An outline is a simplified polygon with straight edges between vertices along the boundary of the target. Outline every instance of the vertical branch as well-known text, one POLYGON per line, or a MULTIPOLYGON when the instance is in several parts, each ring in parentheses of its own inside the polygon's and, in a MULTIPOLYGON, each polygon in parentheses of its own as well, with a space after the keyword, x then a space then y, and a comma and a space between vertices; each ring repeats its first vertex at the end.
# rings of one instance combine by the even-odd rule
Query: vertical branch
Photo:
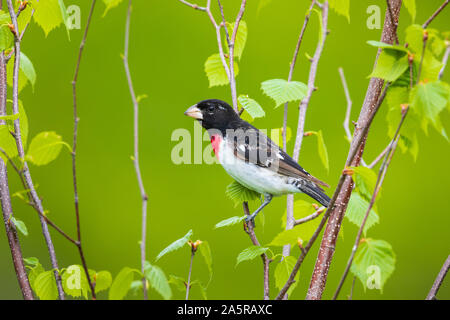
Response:
MULTIPOLYGON (((308 81, 308 88, 306 97, 300 102, 299 109, 298 125, 293 155, 293 159, 297 162, 298 161, 304 134, 304 129, 306 117, 306 112, 313 92, 316 90, 315 85, 315 81, 317 73, 318 65, 324 46, 328 31, 327 29, 328 25, 328 3, 326 0, 321 7, 322 13, 322 26, 323 28, 321 37, 320 37, 313 57, 311 63, 308 81)), ((293 195, 287 195, 287 215, 286 230, 292 229, 294 227, 293 204, 294 199, 293 195)), ((290 245, 283 246, 283 255, 287 257, 290 253, 290 245)))
MULTIPOLYGON (((7 167, 7 163, 0 157, 0 198, 6 232, 10 248, 15 271, 24 300, 33 300, 33 294, 28 279, 23 259, 22 251, 15 226, 10 220, 13 214, 9 189, 7 167)), ((0 116, 6 116, 7 92, 7 86, 6 65, 4 52, 0 52, 0 116)), ((5 120, 0 120, 0 126, 6 125, 5 120)), ((0 2, 0 8, 2 5, 1 0, 0 2)))
POLYGON ((72 158, 72 171, 73 177, 74 199, 77 233, 77 245, 84 270, 90 287, 93 299, 96 299, 95 289, 90 277, 86 261, 82 247, 81 240, 80 213, 79 215, 79 202, 77 182, 76 156, 78 132, 78 123, 79 121, 77 105, 77 83, 79 71, 82 55, 86 41, 93 12, 97 0, 93 0, 91 6, 85 30, 79 49, 78 57, 74 77, 72 82, 73 96, 73 110, 74 124, 73 135, 72 158))
MULTIPOLYGON (((306 299, 320 299, 324 290, 338 235, 347 205, 352 191, 353 183, 351 177, 343 173, 339 181, 326 214, 329 218, 324 234, 306 299)), ((386 85, 384 91, 382 92, 384 81, 377 78, 371 78, 366 95, 355 130, 346 163, 346 166, 358 166, 361 160, 369 128, 384 98, 388 85, 386 85)), ((386 12, 381 41, 392 44, 396 38, 397 25, 401 6, 401 0, 389 0, 391 12, 386 12)), ((375 63, 376 64, 380 50, 378 51, 375 63)))
POLYGON ((189 296, 191 284, 191 278, 193 263, 194 258, 196 250, 197 249, 193 246, 195 245, 191 245, 191 252, 190 265, 189 269, 188 278, 186 286, 186 295, 185 300, 189 300, 189 296))
MULTIPOLYGON (((132 6, 132 0, 129 0, 125 30, 125 46, 123 60, 127 81, 133 105, 134 115, 134 127, 133 131, 134 139, 134 153, 133 160, 139 189, 142 200, 142 231, 140 247, 141 253, 141 271, 143 275, 146 257, 146 242, 147 220, 147 210, 148 196, 145 190, 139 163, 139 132, 138 128, 139 120, 139 103, 136 97, 128 62, 129 43, 130 25, 132 6)), ((146 281, 145 277, 142 277, 144 298, 146 301, 148 298, 146 281)))
MULTIPOLYGON (((36 192, 31 176, 27 162, 25 160, 25 154, 22 142, 20 123, 20 119, 18 117, 14 122, 14 134, 18 151, 18 154, 23 164, 23 175, 25 180, 34 204, 40 213, 39 217, 43 233, 49 253, 52 266, 57 286, 59 299, 64 300, 64 292, 62 287, 61 278, 58 271, 59 268, 54 247, 48 228, 47 223, 44 217, 44 210, 41 201, 36 192)), ((20 31, 18 27, 17 16, 15 12, 12 0, 7 0, 7 4, 9 12, 14 29, 14 50, 15 54, 13 72, 13 114, 15 115, 19 114, 18 99, 18 83, 19 77, 20 57, 21 53, 20 46, 20 31)))

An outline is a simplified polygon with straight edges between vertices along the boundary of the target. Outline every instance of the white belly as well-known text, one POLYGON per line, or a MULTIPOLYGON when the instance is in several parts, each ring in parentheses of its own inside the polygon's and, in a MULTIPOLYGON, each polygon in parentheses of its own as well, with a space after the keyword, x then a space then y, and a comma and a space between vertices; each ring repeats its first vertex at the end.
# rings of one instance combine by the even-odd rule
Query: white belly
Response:
POLYGON ((225 171, 237 181, 244 186, 259 193, 277 196, 290 193, 298 193, 302 192, 290 183, 287 182, 289 178, 281 176, 275 172, 268 169, 264 169, 252 163, 247 163, 244 161, 235 157, 232 150, 225 141, 222 140, 219 146, 218 159, 222 166, 224 167, 225 171))

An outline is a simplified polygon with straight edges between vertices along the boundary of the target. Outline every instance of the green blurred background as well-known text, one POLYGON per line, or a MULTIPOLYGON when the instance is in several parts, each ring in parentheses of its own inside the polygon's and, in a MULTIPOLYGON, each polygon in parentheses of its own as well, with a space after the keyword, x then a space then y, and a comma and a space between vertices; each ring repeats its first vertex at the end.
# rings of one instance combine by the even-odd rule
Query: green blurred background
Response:
MULTIPOLYGON (((137 94, 147 94, 140 107, 140 156, 142 171, 149 198, 148 256, 150 261, 168 244, 193 229, 193 239, 207 240, 212 248, 214 272, 208 291, 209 299, 262 299, 262 267, 260 259, 235 266, 237 253, 251 244, 241 226, 213 230, 214 224, 226 218, 242 214, 241 208, 224 196, 224 189, 232 180, 219 165, 174 165, 170 157, 173 146, 171 135, 176 128, 186 128, 193 133, 193 121, 182 114, 187 107, 204 98, 231 100, 228 87, 209 88, 203 65, 208 56, 217 52, 215 33, 206 15, 174 0, 146 1, 135 0, 131 26, 130 65, 137 94)), ((83 243, 89 268, 109 271, 115 276, 123 266, 139 268, 140 258, 138 242, 140 238, 141 203, 132 161, 132 107, 122 62, 126 1, 103 17, 104 5, 98 0, 80 72, 78 90, 80 120, 78 155, 79 188, 83 243)), ((409 154, 396 153, 385 182, 383 195, 378 204, 381 222, 369 231, 368 236, 391 242, 397 257, 396 269, 382 291, 364 290, 358 280, 354 294, 354 299, 424 299, 450 250, 449 143, 431 129, 429 136, 419 135, 420 151, 416 163, 409 154)), ((313 96, 307 115, 306 130, 322 129, 330 158, 329 175, 319 161, 315 138, 305 138, 299 161, 309 172, 335 187, 348 151, 342 125, 346 103, 337 68, 344 67, 354 105, 351 119, 356 121, 366 90, 377 49, 366 44, 366 40, 379 40, 381 31, 366 28, 367 6, 378 4, 384 17, 385 1, 367 1, 351 1, 351 22, 331 11, 329 21, 330 33, 320 62, 316 83, 319 89, 313 96)), ((276 78, 287 78, 290 61, 309 1, 275 1, 258 11, 258 1, 249 1, 244 17, 248 25, 248 38, 237 79, 238 94, 248 94, 264 107, 267 116, 253 124, 261 128, 280 128, 284 108, 273 109, 274 102, 260 92, 261 81, 276 78)), ((47 38, 34 22, 24 37, 22 49, 34 63, 38 77, 34 91, 28 86, 21 94, 30 121, 30 137, 44 130, 54 130, 70 143, 72 136, 72 97, 71 84, 82 30, 72 30, 70 43, 63 27, 51 32, 47 38)), ((70 234, 75 235, 75 225, 70 154, 66 151, 49 166, 30 168, 50 218, 70 234)), ((13 199, 15 216, 26 222, 30 235, 20 238, 25 257, 37 256, 48 269, 50 265, 36 213, 19 199, 13 199)), ((324 297, 330 298, 341 276, 352 247, 357 228, 346 220, 344 239, 339 238, 324 297)), ((5 234, 0 232, 0 299, 21 299, 5 234)), ((265 225, 257 228, 257 234, 262 244, 270 242, 281 229, 281 221, 286 201, 285 197, 275 199, 265 211, 265 225)), ((317 42, 318 22, 313 16, 306 32, 293 80, 306 82, 309 68, 305 53, 313 54, 317 42)), ((365 155, 370 162, 388 143, 384 104, 371 129, 365 155)), ((167 273, 187 278, 190 254, 188 247, 160 259, 157 264, 167 273)), ((57 233, 52 231, 60 267, 80 263, 76 248, 57 233)), ((300 270, 300 282, 291 298, 304 299, 319 245, 315 244, 300 270)), ((423 23, 443 1, 418 1, 417 23, 423 23)), ((208 280, 207 269, 200 255, 194 260, 193 279, 208 280)), ((430 26, 445 32, 449 27, 450 9, 446 9, 430 26)), ((228 20, 235 19, 240 1, 223 1, 228 20)), ((83 30, 91 1, 66 0, 66 6, 77 3, 81 8, 83 30)), ((401 13, 399 30, 400 40, 411 19, 404 7, 401 13)), ((298 103, 291 103, 289 127, 296 128, 298 103)), ((446 280, 437 296, 442 299, 450 299, 450 280, 446 280)), ((17 177, 10 171, 11 191, 21 190, 17 177)), ((351 281, 349 277, 340 298, 349 294, 351 281)), ((194 287, 191 297, 201 299, 200 291, 194 287)), ((173 288, 174 298, 182 299, 184 295, 173 288)), ((150 291, 151 299, 161 298, 156 292, 150 291)), ((448 131, 448 112, 443 119, 448 131)), ((450 69, 443 78, 449 82, 450 69)), ((277 293, 272 281, 272 297, 277 293)), ((292 153, 292 140, 287 150, 292 153)), ((307 199, 300 194, 295 199, 307 199)))

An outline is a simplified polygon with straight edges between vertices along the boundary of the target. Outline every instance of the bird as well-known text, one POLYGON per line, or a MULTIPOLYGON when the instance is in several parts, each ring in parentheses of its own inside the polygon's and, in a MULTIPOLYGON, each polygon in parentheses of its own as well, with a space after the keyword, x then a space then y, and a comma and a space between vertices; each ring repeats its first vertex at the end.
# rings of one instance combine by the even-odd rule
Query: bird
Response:
POLYGON ((199 102, 187 109, 184 114, 200 122, 201 126, 208 131, 213 151, 219 162, 230 176, 243 186, 260 194, 264 195, 264 200, 259 208, 245 218, 246 223, 254 220, 258 213, 272 201, 273 197, 289 194, 304 193, 316 200, 324 207, 328 207, 330 200, 321 187, 329 187, 326 183, 314 177, 305 170, 275 143, 262 132, 241 118, 228 103, 217 99, 207 99, 199 102))

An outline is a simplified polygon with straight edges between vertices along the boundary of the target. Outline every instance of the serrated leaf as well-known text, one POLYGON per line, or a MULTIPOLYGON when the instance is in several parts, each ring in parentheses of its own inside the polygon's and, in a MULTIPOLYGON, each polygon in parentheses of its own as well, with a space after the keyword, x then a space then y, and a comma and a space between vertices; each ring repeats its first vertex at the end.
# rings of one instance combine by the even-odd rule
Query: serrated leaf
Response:
POLYGON ((327 149, 325 143, 322 132, 320 129, 316 134, 317 138, 318 153, 324 167, 325 167, 328 173, 329 170, 329 161, 327 149))
POLYGON ((283 79, 273 79, 262 82, 261 87, 263 92, 274 100, 276 104, 275 108, 276 107, 287 102, 301 100, 305 97, 308 89, 307 85, 301 82, 295 81, 289 82, 283 79))
POLYGON ((366 42, 368 44, 375 47, 386 49, 390 49, 400 51, 407 53, 408 51, 408 49, 403 46, 390 44, 384 42, 378 41, 370 40, 366 42))
MULTIPOLYGON (((283 145, 283 128, 276 128, 271 130, 270 138, 278 145, 281 146, 283 145)), ((286 143, 287 143, 291 140, 292 136, 292 130, 290 127, 286 127, 286 143)))
MULTIPOLYGON (((291 256, 287 256, 282 259, 276 266, 274 275, 275 279, 275 283, 276 287, 280 290, 284 287, 296 263, 296 259, 291 256)), ((292 292, 295 288, 297 286, 300 274, 298 271, 294 279, 295 281, 287 291, 288 297, 290 296, 292 292)))
POLYGON ((266 252, 269 249, 264 247, 258 246, 252 246, 245 249, 238 255, 236 263, 236 266, 242 262, 252 260, 266 252))
POLYGON ((134 279, 134 273, 140 273, 136 270, 128 267, 124 267, 119 273, 113 281, 109 291, 109 300, 122 300, 127 294, 130 289, 132 283, 134 279))
POLYGON ((62 23, 64 23, 59 2, 58 0, 47 0, 45 1, 33 2, 33 4, 36 8, 35 12, 33 16, 34 21, 43 29, 46 36, 54 29, 62 23))
MULTIPOLYGON (((360 228, 366 213, 369 206, 369 201, 363 198, 360 194, 356 192, 352 192, 347 208, 345 215, 345 217, 349 219, 349 221, 355 224, 359 228, 360 228)), ((379 222, 379 216, 372 207, 366 222, 363 230, 364 234, 373 226, 379 222)))
POLYGON ((40 265, 39 260, 37 257, 28 257, 23 259, 25 263, 26 264, 34 267, 38 265, 39 263, 40 265))
POLYGON ((28 230, 24 222, 13 217, 11 217, 10 220, 15 226, 23 235, 28 236, 28 230))
POLYGON ((11 31, 7 25, 1 25, 0 28, 0 50, 3 51, 12 47, 14 40, 13 33, 12 35, 11 31))
POLYGON ((65 143, 59 135, 52 131, 48 131, 46 132, 42 132, 35 136, 32 140, 29 147, 28 151, 25 159, 36 165, 45 165, 56 159, 61 151, 62 147, 65 143))
POLYGON ((255 100, 248 97, 248 95, 239 95, 238 100, 239 104, 245 109, 252 118, 257 118, 264 117, 265 113, 261 106, 255 100))
POLYGON ((350 167, 354 172, 353 179, 355 183, 356 188, 354 190, 358 192, 368 200, 372 198, 376 183, 377 179, 377 175, 372 169, 361 166, 356 167, 350 167))
POLYGON ((65 293, 75 298, 83 296, 87 299, 88 293, 90 290, 87 278, 84 270, 81 265, 71 265, 65 269, 61 276, 62 285, 65 293))
POLYGON ((34 281, 34 290, 36 294, 40 300, 57 300, 58 294, 55 277, 54 278, 54 273, 51 269, 50 271, 46 271, 39 274, 34 281))
POLYGON ((155 265, 151 265, 147 260, 144 267, 144 273, 145 277, 149 282, 150 286, 162 296, 165 300, 169 300, 172 296, 172 292, 168 281, 162 269, 155 265))
MULTIPOLYGON (((234 56, 239 58, 240 60, 244 50, 247 38, 248 31, 246 22, 243 20, 241 20, 238 29, 236 36, 234 48, 234 56)), ((233 33, 234 27, 234 23, 228 23, 227 21, 227 27, 230 38, 231 38, 233 33)), ((227 42, 225 39, 224 43, 227 44, 227 42)), ((229 49, 227 45, 227 47, 229 53, 229 49)))
POLYGON ((405 52, 388 48, 384 48, 380 54, 376 64, 375 68, 369 77, 373 77, 383 79, 387 81, 393 82, 398 78, 407 70, 409 66, 408 57, 405 52))
MULTIPOLYGON (((18 155, 17 146, 16 147, 16 142, 9 129, 8 126, 4 125, 0 125, 0 148, 2 148, 11 159, 18 155)), ((0 156, 6 164, 8 160, 6 156, 2 153, 0 151, 0 156)))
POLYGON ((97 293, 106 290, 111 287, 112 281, 112 276, 110 272, 108 271, 101 271, 95 274, 95 292, 97 293))
POLYGON ((212 258, 211 249, 208 242, 206 241, 202 241, 202 242, 199 246, 199 251, 200 253, 203 257, 208 268, 208 270, 210 274, 210 278, 211 278, 213 273, 212 264, 212 258))
POLYGON ((350 0, 330 0, 329 3, 330 7, 334 10, 339 14, 347 18, 347 19, 350 24, 350 16, 349 12, 350 6, 350 0))
POLYGON ((415 0, 403 0, 403 3, 411 17, 413 23, 414 23, 416 15, 416 5, 415 0))
MULTIPOLYGON (((206 74, 208 78, 209 82, 209 87, 226 85, 230 83, 226 72, 223 65, 219 54, 214 54, 207 58, 204 66, 206 74)), ((236 61, 234 61, 234 71, 235 77, 238 75, 239 71, 238 65, 236 61)), ((229 59, 225 58, 227 65, 229 65, 229 59)))
POLYGON ((131 283, 129 292, 131 292, 131 294, 135 296, 140 292, 142 291, 143 285, 142 280, 135 280, 131 283))
POLYGON ((174 275, 170 275, 169 278, 169 283, 175 285, 175 286, 179 291, 184 292, 186 291, 186 281, 185 279, 174 275))
POLYGON ((107 14, 109 10, 113 8, 118 6, 122 1, 123 0, 102 0, 106 7, 104 13, 103 12, 103 17, 107 14))
POLYGON ((351 272, 360 279, 365 289, 367 288, 369 283, 371 289, 376 288, 382 291, 385 283, 395 270, 396 257, 390 244, 384 240, 364 239, 361 244, 360 244, 351 267, 351 272))
POLYGON ((179 239, 175 241, 168 246, 159 253, 155 260, 156 261, 157 261, 162 257, 168 253, 175 251, 183 247, 189 240, 193 233, 192 230, 189 230, 186 235, 179 239))
MULTIPOLYGON (((19 63, 19 73, 18 88, 19 94, 23 90, 29 81, 32 85, 33 89, 36 79, 36 72, 33 65, 28 57, 21 51, 21 55, 19 63)), ((11 60, 11 62, 7 64, 7 82, 8 86, 13 87, 13 79, 14 57, 13 53, 11 60)))
POLYGON ((236 181, 231 182, 226 188, 225 194, 232 200, 235 202, 235 205, 242 202, 247 201, 251 201, 260 198, 260 194, 255 191, 249 189, 242 185, 236 181))
POLYGON ((216 230, 218 228, 234 225, 239 223, 243 221, 246 217, 247 216, 240 216, 242 217, 235 216, 221 221, 215 225, 216 230))
POLYGON ((20 61, 20 68, 24 73, 24 74, 30 82, 33 88, 35 84, 36 80, 36 72, 32 63, 30 59, 22 52, 21 54, 20 61))

